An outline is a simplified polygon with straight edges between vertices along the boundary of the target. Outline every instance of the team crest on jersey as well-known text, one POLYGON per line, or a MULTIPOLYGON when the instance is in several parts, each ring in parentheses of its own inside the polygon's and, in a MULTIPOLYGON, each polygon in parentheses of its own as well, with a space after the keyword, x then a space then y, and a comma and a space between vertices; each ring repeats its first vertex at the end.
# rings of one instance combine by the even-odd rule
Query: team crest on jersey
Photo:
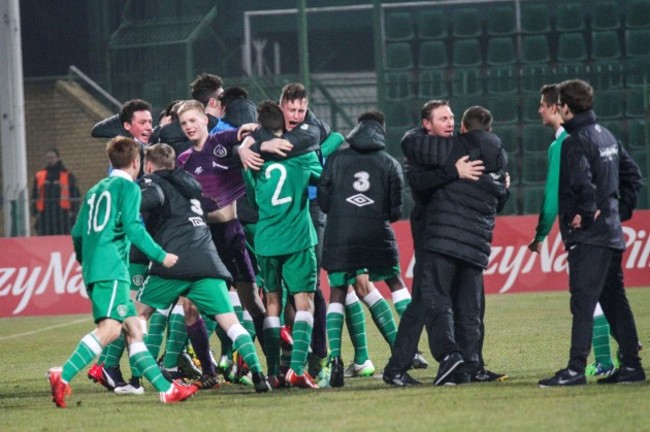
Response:
POLYGON ((142 285, 144 281, 144 275, 141 275, 139 274, 132 277, 132 284, 138 287, 142 286, 142 285))
POLYGON ((127 312, 127 307, 124 305, 118 305, 117 308, 117 314, 121 317, 125 317, 127 312))
POLYGON ((226 157, 228 153, 226 148, 219 144, 214 148, 213 153, 216 157, 222 158, 226 157))
POLYGON ((303 123, 300 127, 300 129, 304 130, 308 130, 309 126, 308 124, 303 123))
POLYGON ((375 201, 361 193, 354 195, 347 198, 346 201, 360 208, 375 203, 373 202, 375 201))

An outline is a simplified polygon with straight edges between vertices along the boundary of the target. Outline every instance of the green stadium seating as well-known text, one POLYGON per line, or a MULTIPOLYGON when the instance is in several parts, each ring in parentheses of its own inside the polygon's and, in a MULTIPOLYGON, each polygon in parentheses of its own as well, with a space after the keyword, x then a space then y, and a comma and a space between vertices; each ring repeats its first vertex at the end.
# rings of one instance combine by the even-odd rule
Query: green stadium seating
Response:
POLYGON ((413 72, 409 70, 400 70, 398 71, 386 71, 384 76, 386 92, 386 98, 392 100, 409 99, 415 95, 413 88, 414 83, 413 76, 413 72))
POLYGON ((521 29, 524 34, 535 34, 546 33, 551 30, 550 19, 550 14, 548 5, 545 3, 535 3, 523 2, 521 5, 521 29))
POLYGON ((535 64, 522 64, 521 71, 520 84, 522 91, 529 92, 538 92, 544 84, 558 81, 554 75, 551 66, 547 63, 539 63, 535 64))
POLYGON ((628 59, 626 62, 626 66, 625 83, 627 87, 642 87, 647 88, 650 84, 650 56, 646 57, 640 57, 628 59))
POLYGON ((530 152, 524 151, 522 161, 522 182, 525 184, 545 182, 548 169, 548 151, 540 151, 530 152))
POLYGON ((410 12, 387 12, 385 15, 385 39, 388 41, 408 41, 414 38, 414 24, 412 21, 410 12))
POLYGON ((593 61, 590 66, 590 84, 597 90, 619 89, 623 87, 624 77, 624 65, 620 60, 615 59, 609 60, 593 61))
POLYGON ((519 192, 518 194, 519 185, 512 185, 512 174, 511 177, 510 195, 503 208, 497 215, 503 216, 512 215, 518 215, 518 198, 519 192))
POLYGON ((514 153, 519 151, 519 129, 518 125, 502 125, 496 122, 493 127, 493 131, 496 135, 500 137, 504 148, 509 154, 514 153))
POLYGON ((621 51, 620 47, 619 36, 616 31, 601 31, 592 33, 592 45, 591 58, 598 60, 609 60, 621 58, 621 51))
POLYGON ((487 60, 487 65, 495 65, 514 64, 516 61, 516 54, 514 40, 512 37, 497 37, 488 39, 487 60))
POLYGON ((631 0, 627 2, 625 24, 626 28, 641 28, 650 27, 650 0, 631 0))
POLYGON ((508 165, 507 170, 510 176, 511 185, 519 185, 521 182, 521 151, 513 151, 508 153, 508 165))
POLYGON ((418 66, 421 68, 443 68, 448 66, 447 45, 442 41, 436 40, 422 41, 419 46, 418 66))
POLYGON ((494 93, 486 95, 486 105, 490 110, 494 121, 502 124, 519 122, 519 96, 516 94, 504 94, 494 93))
POLYGON ((549 62, 551 58, 550 56, 549 43, 546 35, 530 35, 522 37, 522 43, 521 62, 525 64, 528 63, 534 63, 549 62))
POLYGON ((536 123, 524 125, 522 141, 524 153, 533 152, 538 152, 547 151, 548 147, 554 138, 553 132, 550 127, 542 125, 541 121, 538 120, 536 123))
MULTIPOLYGON (((628 121, 628 135, 627 144, 630 149, 646 149, 646 151, 650 151, 650 135, 647 120, 642 120, 637 119, 628 121)), ((650 174, 650 173, 643 173, 646 174, 650 174)))
POLYGON ((386 44, 386 69, 391 70, 410 69, 414 67, 413 56, 411 45, 405 42, 397 42, 395 43, 386 44))
POLYGON ((455 68, 451 73, 452 90, 454 95, 479 95, 484 93, 483 84, 484 80, 482 74, 482 70, 479 68, 455 68))
POLYGON ((522 210, 523 214, 537 214, 540 212, 543 201, 544 193, 544 182, 539 184, 531 184, 523 186, 523 206, 522 210))
POLYGON ((625 35, 626 55, 629 57, 641 57, 650 56, 650 29, 636 29, 632 30, 626 30, 625 35))
POLYGON ((385 111, 387 128, 398 128, 413 127, 416 123, 416 117, 410 103, 402 101, 396 101, 386 105, 385 111))
POLYGON ((541 85, 536 92, 527 92, 523 94, 522 99, 522 117, 524 121, 534 123, 541 121, 538 111, 540 106, 541 95, 540 91, 541 85))
POLYGON ((642 88, 632 88, 627 90, 625 97, 625 117, 646 117, 648 112, 648 91, 642 88))
POLYGON ((445 13, 441 10, 437 9, 438 10, 426 10, 417 12, 418 20, 418 37, 421 39, 440 39, 448 36, 448 32, 447 25, 448 19, 445 13))
POLYGON ((449 95, 448 82, 445 70, 441 69, 428 69, 424 70, 420 70, 418 82, 418 97, 421 99, 446 99, 449 95))
MULTIPOLYGON (((463 112, 468 108, 475 105, 486 106, 483 100, 483 95, 459 95, 457 94, 450 97, 449 101, 453 112, 457 113, 457 117, 461 117, 463 112)), ((459 125, 459 121, 455 124, 459 125)))
POLYGON ((466 67, 479 66, 483 64, 480 44, 478 39, 458 39, 453 42, 452 63, 454 67, 461 66, 466 67))
POLYGON ((574 2, 567 2, 560 4, 557 10, 557 19, 555 29, 559 32, 564 32, 579 31, 585 29, 585 20, 583 12, 585 8, 583 4, 574 2))
POLYGON ((618 1, 599 1, 594 6, 592 11, 591 28, 593 30, 615 30, 621 28, 621 7, 618 1))
POLYGON ((482 34, 481 16, 478 8, 472 7, 470 8, 462 8, 454 10, 452 14, 452 36, 456 38, 472 37, 476 37, 482 34))
POLYGON ((586 41, 584 35, 581 33, 563 33, 559 35, 557 61, 560 62, 573 62, 586 60, 588 58, 586 41))
POLYGON ((565 62, 557 64, 555 69, 555 78, 553 82, 560 82, 569 79, 573 79, 588 76, 589 71, 588 66, 585 62, 578 61, 580 62, 565 62))
POLYGON ((510 93, 517 92, 519 87, 518 76, 518 70, 517 66, 505 65, 503 66, 493 66, 488 68, 486 73, 487 89, 488 94, 491 93, 510 93))
POLYGON ((487 22, 487 34, 490 36, 501 36, 512 35, 516 33, 516 20, 514 7, 509 4, 505 5, 499 5, 491 6, 488 11, 487 22))
POLYGON ((623 105, 621 95, 619 91, 615 90, 613 91, 601 91, 594 95, 594 108, 597 118, 602 119, 615 119, 623 117, 623 105))

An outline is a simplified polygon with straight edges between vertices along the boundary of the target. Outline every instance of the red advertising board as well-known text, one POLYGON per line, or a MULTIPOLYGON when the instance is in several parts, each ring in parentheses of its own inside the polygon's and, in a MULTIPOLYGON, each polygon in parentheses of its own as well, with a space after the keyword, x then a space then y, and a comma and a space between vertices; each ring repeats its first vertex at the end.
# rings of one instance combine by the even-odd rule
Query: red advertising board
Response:
MULTIPOLYGON (((81 275, 81 268, 75 259, 70 236, 51 236, 24 238, 0 238, 0 317, 83 313, 91 310, 81 275)), ((537 221, 536 216, 504 216, 497 219, 492 251, 489 264, 484 274, 486 292, 490 294, 532 292, 567 289, 567 266, 566 255, 556 226, 544 244, 541 254, 532 254, 527 248, 537 221)), ((638 211, 632 220, 624 225, 627 247, 623 262, 626 287, 650 286, 650 240, 647 230, 650 225, 650 211, 638 211)), ((402 221, 394 224, 399 244, 402 270, 404 279, 410 288, 414 261, 409 222, 402 221)), ((326 275, 321 278, 323 287, 328 291, 326 275)), ((384 294, 388 294, 383 284, 377 284, 384 294)))

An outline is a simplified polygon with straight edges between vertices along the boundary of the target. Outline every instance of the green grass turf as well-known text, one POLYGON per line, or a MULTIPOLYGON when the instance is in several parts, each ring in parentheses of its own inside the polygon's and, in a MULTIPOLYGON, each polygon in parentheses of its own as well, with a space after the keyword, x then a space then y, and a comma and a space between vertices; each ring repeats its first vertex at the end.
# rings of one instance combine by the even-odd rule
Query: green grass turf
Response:
MULTIPOLYGON (((649 384, 605 386, 595 385, 595 378, 589 378, 589 384, 578 388, 542 389, 537 386, 537 379, 549 376, 567 364, 570 324, 568 292, 556 293, 492 295, 487 300, 485 357, 490 370, 509 373, 510 379, 503 383, 476 384, 454 387, 434 387, 430 385, 438 366, 432 361, 423 336, 420 346, 433 366, 412 373, 426 385, 405 389, 391 388, 376 378, 348 378, 344 388, 313 391, 292 388, 258 396, 249 388, 230 385, 217 390, 202 391, 186 403, 169 406, 162 405, 153 389, 147 383, 145 396, 115 396, 79 374, 72 382, 73 392, 66 410, 54 409, 45 375, 49 367, 62 364, 80 339, 93 326, 90 317, 70 316, 0 319, 0 431, 122 430, 127 431, 213 431, 217 430, 256 431, 386 430, 405 431, 637 431, 650 429, 648 398, 649 384)), ((642 342, 650 350, 650 288, 628 290, 642 342)), ((380 372, 390 354, 386 345, 368 318, 370 353, 380 372)), ((344 341, 344 360, 351 359, 351 347, 347 337, 344 341)))

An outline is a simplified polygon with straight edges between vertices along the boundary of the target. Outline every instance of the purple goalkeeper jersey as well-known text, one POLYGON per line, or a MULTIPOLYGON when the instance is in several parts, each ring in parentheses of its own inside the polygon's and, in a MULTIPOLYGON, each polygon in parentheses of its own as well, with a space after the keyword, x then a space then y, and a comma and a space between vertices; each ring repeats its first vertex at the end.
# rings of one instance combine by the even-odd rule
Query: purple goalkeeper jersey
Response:
POLYGON ((239 143, 236 138, 237 130, 228 130, 209 136, 202 149, 198 151, 192 147, 179 155, 177 159, 177 164, 194 176, 201 185, 204 198, 204 211, 211 212, 227 206, 245 194, 245 187, 241 171, 242 167, 239 158, 233 155, 233 147, 239 143))

